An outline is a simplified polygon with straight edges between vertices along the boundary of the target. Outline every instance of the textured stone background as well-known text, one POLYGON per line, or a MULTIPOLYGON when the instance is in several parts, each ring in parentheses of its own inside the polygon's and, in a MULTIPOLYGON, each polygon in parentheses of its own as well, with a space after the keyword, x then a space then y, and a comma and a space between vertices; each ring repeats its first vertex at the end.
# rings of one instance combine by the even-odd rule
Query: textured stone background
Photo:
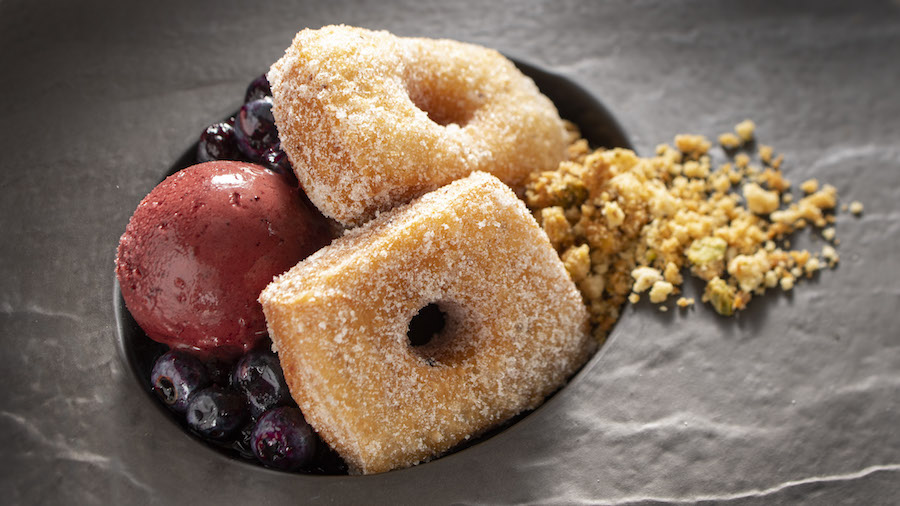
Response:
MULTIPOLYGON (((0 169, 0 340, 0 448, 0 496, 5 504, 194 504, 342 502, 461 503, 736 503, 891 504, 900 493, 900 274, 898 197, 900 188, 900 2, 770 2, 740 1, 490 2, 83 2, 6 0, 0 3, 0 169), (837 186, 844 201, 860 200, 867 206, 862 218, 838 214, 840 266, 784 294, 757 299, 738 319, 722 319, 706 306, 663 314, 644 304, 628 308, 605 348, 559 395, 509 430, 467 450, 413 469, 366 477, 314 477, 286 475, 230 460, 189 438, 146 398, 119 353, 113 309, 113 262, 116 243, 134 207, 206 125, 236 108, 247 83, 278 58, 298 29, 344 22, 409 35, 449 37, 490 46, 575 80, 611 109, 640 153, 685 131, 715 135, 748 116, 758 122, 758 138, 786 154, 785 174, 796 183, 810 176, 837 186)), ((822 241, 799 233, 801 243, 820 249, 822 241)))

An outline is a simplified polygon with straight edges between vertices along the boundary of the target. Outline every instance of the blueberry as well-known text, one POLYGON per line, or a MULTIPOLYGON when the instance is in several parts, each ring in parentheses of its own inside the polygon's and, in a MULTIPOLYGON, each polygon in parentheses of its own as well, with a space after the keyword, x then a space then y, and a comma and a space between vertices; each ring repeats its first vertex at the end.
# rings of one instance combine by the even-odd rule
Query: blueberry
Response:
POLYGON ((252 162, 261 162, 263 154, 266 150, 278 143, 278 135, 272 111, 272 97, 265 97, 245 103, 241 108, 235 120, 235 136, 239 151, 252 162))
POLYGON ((292 402, 281 366, 276 355, 270 351, 258 348, 247 353, 238 360, 234 370, 232 382, 235 388, 246 396, 251 416, 256 419, 264 412, 274 407, 287 405, 292 402))
POLYGON ((207 370, 211 383, 225 387, 229 387, 232 377, 233 368, 235 364, 235 360, 231 360, 229 361, 217 358, 212 358, 206 362, 207 370))
POLYGON ((275 145, 266 150, 262 156, 262 164, 274 172, 287 176, 293 176, 293 170, 287 155, 280 147, 280 145, 275 145))
POLYGON ((297 470, 309 464, 316 450, 316 437, 312 430, 305 420, 299 408, 291 407, 278 407, 267 412, 259 419, 253 431, 252 440, 253 451, 259 461, 268 466, 284 470, 297 470))
POLYGON ((243 426, 235 437, 235 439, 231 447, 242 457, 249 459, 254 459, 255 455, 252 448, 252 439, 255 423, 251 421, 251 422, 243 426))
POLYGON ((160 357, 156 362, 151 372, 151 381, 152 389, 162 401, 166 405, 177 413, 184 414, 186 410, 191 397, 199 390, 209 385, 210 382, 205 365, 197 358, 184 351, 176 350, 171 350, 160 357))
POLYGON ((246 424, 249 418, 243 396, 236 392, 217 386, 213 386, 197 392, 191 399, 187 409, 186 418, 189 426, 204 437, 217 440, 229 439, 239 433, 246 424))
POLYGON ((227 122, 223 122, 210 125, 202 133, 198 144, 197 155, 198 162, 205 162, 215 160, 239 160, 240 156, 236 142, 234 127, 227 122))
POLYGON ((262 164, 272 171, 281 175, 285 178, 288 184, 295 187, 299 187, 299 183, 288 158, 287 154, 281 150, 280 143, 266 150, 263 156, 262 164))
POLYGON ((266 74, 262 74, 251 82, 246 90, 244 103, 269 96, 272 96, 271 86, 267 78, 266 74))

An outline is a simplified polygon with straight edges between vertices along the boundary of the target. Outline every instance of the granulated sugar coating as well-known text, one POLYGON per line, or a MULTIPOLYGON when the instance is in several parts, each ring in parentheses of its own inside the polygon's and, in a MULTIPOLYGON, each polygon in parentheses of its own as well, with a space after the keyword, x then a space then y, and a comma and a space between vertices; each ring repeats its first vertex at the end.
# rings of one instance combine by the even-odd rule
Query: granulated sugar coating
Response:
POLYGON ((272 282, 259 297, 292 394, 312 426, 344 458, 354 473, 376 473, 425 461, 527 409, 534 408, 579 368, 596 348, 597 341, 589 336, 585 305, 556 253, 522 201, 496 177, 477 172, 355 228, 272 282), (407 336, 409 323, 420 309, 434 302, 448 316, 445 328, 426 345, 412 347, 407 336))
POLYGON ((307 195, 322 212, 346 225, 358 225, 377 214, 475 171, 490 172, 515 189, 522 189, 530 172, 554 169, 565 157, 567 139, 563 124, 553 104, 507 59, 494 50, 455 41, 397 37, 391 34, 344 26, 331 26, 299 32, 283 57, 271 67, 268 76, 273 91, 274 113, 282 144, 307 195))

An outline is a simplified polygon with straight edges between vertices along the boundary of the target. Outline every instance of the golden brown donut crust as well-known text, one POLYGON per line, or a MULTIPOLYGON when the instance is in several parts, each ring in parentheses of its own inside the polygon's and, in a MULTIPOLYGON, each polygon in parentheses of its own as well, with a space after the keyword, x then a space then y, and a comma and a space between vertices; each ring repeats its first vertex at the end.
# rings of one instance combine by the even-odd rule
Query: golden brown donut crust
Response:
POLYGON ((524 185, 527 175, 536 170, 552 170, 564 159, 567 140, 564 125, 552 103, 510 61, 492 49, 448 40, 396 37, 390 33, 343 26, 330 26, 299 32, 283 57, 267 73, 273 90, 274 113, 282 144, 309 199, 325 214, 346 225, 358 225, 374 215, 478 170, 490 172, 517 190, 524 185))
POLYGON ((377 473, 425 461, 539 403, 580 367, 594 350, 597 342, 588 336, 586 307, 553 248, 521 200, 495 177, 479 172, 424 196, 351 231, 278 278, 259 297, 292 394, 316 432, 344 458, 353 473, 377 473), (435 302, 447 313, 447 326, 425 346, 411 348, 407 335, 409 322, 422 307, 435 302))

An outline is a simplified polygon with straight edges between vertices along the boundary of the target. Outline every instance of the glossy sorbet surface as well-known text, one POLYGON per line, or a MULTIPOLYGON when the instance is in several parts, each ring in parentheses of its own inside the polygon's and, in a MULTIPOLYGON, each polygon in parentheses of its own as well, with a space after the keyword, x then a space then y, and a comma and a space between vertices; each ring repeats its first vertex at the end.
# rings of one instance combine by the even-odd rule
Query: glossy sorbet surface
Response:
POLYGON ((116 271, 126 305, 137 322, 150 338, 175 348, 189 349, 202 356, 233 357, 241 354, 266 335, 265 319, 257 299, 263 288, 274 278, 329 242, 329 230, 325 219, 309 204, 290 180, 260 166, 243 162, 215 161, 195 165, 171 175, 142 200, 127 226, 118 248, 116 271))

